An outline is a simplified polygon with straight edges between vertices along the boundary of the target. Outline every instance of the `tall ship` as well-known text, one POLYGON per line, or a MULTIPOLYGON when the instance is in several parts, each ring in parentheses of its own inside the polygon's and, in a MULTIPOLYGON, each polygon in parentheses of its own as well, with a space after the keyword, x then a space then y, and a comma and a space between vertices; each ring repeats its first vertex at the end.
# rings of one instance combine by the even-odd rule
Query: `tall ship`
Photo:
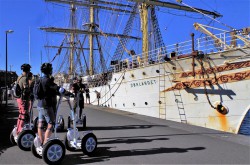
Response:
POLYGON ((90 100, 91 104, 113 108, 120 110, 172 121, 184 123, 232 133, 250 135, 250 34, 250 27, 243 27, 237 30, 217 20, 222 15, 217 12, 205 10, 191 6, 180 0, 175 1, 141 0, 118 1, 110 0, 44 0, 53 6, 51 10, 56 7, 65 10, 59 15, 68 21, 68 27, 62 27, 51 25, 39 28, 61 43, 56 43, 49 39, 45 46, 48 50, 48 58, 53 64, 55 81, 66 88, 70 89, 70 84, 74 76, 81 76, 84 82, 90 88, 90 100), (199 34, 190 33, 190 40, 169 45, 165 45, 159 19, 159 11, 165 11, 169 14, 176 12, 184 12, 186 17, 189 13, 201 16, 224 26, 225 29, 194 22, 193 27, 199 34))

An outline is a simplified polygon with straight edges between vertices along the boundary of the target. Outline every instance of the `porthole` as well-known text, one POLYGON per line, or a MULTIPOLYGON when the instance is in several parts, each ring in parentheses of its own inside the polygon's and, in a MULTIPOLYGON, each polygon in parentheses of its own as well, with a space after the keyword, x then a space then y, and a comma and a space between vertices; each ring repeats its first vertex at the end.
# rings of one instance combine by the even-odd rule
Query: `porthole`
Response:
POLYGON ((125 79, 125 76, 121 77, 124 79, 125 79))
POLYGON ((133 106, 135 106, 135 103, 133 103, 133 106))
POLYGON ((125 103, 123 103, 124 108, 125 107, 125 103))
POLYGON ((160 71, 158 70, 156 70, 156 73, 160 73, 160 71))
POLYGON ((115 103, 115 108, 117 106, 115 103))
POLYGON ((116 78, 113 79, 116 81, 116 78))
POLYGON ((131 74, 131 77, 134 77, 134 74, 131 74))
POLYGON ((144 72, 141 73, 144 75, 146 75, 146 73, 144 72))
POLYGON ((116 95, 112 94, 113 97, 116 95))
POLYGON ((176 70, 176 67, 172 67, 173 70, 176 70))
POLYGON ((148 102, 145 102, 145 105, 148 105, 148 102))
POLYGON ((162 101, 158 101, 159 104, 162 104, 162 101))

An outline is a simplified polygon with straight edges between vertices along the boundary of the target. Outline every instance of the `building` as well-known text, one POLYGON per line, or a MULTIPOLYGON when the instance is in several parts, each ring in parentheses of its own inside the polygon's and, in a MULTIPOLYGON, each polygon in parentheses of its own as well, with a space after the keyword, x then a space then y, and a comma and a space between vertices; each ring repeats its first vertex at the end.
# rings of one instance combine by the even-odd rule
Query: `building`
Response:
MULTIPOLYGON (((8 87, 11 87, 11 84, 15 82, 17 80, 18 76, 16 72, 12 71, 8 71, 7 74, 7 83, 8 87)), ((5 87, 5 70, 0 70, 0 87, 5 87)))

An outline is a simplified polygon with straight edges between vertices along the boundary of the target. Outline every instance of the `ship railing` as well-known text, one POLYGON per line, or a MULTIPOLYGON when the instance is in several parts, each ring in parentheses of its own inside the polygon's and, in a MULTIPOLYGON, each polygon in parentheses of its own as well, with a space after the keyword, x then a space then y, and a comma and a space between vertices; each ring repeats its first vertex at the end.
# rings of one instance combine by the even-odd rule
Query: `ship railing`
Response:
POLYGON ((98 87, 100 86, 107 85, 110 80, 111 80, 112 76, 112 72, 110 71, 107 72, 99 74, 96 74, 91 76, 87 76, 83 77, 85 84, 86 82, 88 86, 91 87, 98 87))
MULTIPOLYGON (((129 70, 134 69, 139 67, 143 67, 157 63, 161 63, 172 59, 177 59, 182 57, 186 57, 192 53, 192 41, 190 40, 188 41, 182 42, 175 44, 169 45, 165 47, 162 47, 149 51, 146 53, 139 54, 131 56, 118 62, 118 64, 114 65, 113 66, 113 72, 120 72, 124 70, 129 70)), ((204 54, 208 54, 220 52, 231 49, 235 49, 240 48, 246 46, 246 43, 242 40, 236 37, 228 32, 224 32, 224 33, 217 34, 212 37, 213 36, 208 36, 202 37, 195 39, 195 43, 194 47, 196 51, 203 52, 204 54)), ((249 35, 241 35, 241 38, 242 37, 250 42, 249 39, 250 39, 249 35)))

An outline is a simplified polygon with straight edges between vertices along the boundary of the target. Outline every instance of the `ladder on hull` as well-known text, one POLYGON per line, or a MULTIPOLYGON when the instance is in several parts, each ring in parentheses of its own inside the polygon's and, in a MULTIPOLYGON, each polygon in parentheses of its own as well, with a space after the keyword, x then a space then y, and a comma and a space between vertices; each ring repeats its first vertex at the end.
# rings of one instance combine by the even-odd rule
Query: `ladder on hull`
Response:
MULTIPOLYGON (((183 100, 182 98, 181 91, 179 90, 173 90, 174 97, 175 101, 178 111, 181 123, 183 123, 187 124, 187 120, 185 111, 184 106, 183 100)), ((179 82, 177 81, 176 80, 177 76, 176 69, 177 71, 177 66, 178 62, 177 59, 175 59, 173 73, 172 73, 173 75, 172 82, 179 82)), ((178 52, 178 48, 176 51, 178 52)))
POLYGON ((163 92, 165 89, 165 70, 164 63, 160 63, 162 64, 159 64, 159 118, 162 119, 166 119, 166 99, 165 92, 163 92))
POLYGON ((181 123, 183 123, 187 124, 187 120, 185 111, 183 101, 180 90, 175 91, 174 89, 174 92, 175 100, 178 110, 181 123))
MULTIPOLYGON (((166 76, 168 76, 170 82, 174 82, 174 81, 176 78, 176 73, 173 73, 172 71, 171 75, 173 76, 172 81, 168 74, 166 73, 168 73, 165 68, 166 63, 162 63, 160 64, 159 65, 159 118, 164 119, 166 119, 166 92, 162 92, 166 89, 166 76)), ((187 124, 187 120, 182 97, 180 90, 174 90, 173 92, 175 101, 177 106, 180 119, 181 123, 183 123, 187 124)), ((175 65, 176 67, 176 64, 175 65)))

